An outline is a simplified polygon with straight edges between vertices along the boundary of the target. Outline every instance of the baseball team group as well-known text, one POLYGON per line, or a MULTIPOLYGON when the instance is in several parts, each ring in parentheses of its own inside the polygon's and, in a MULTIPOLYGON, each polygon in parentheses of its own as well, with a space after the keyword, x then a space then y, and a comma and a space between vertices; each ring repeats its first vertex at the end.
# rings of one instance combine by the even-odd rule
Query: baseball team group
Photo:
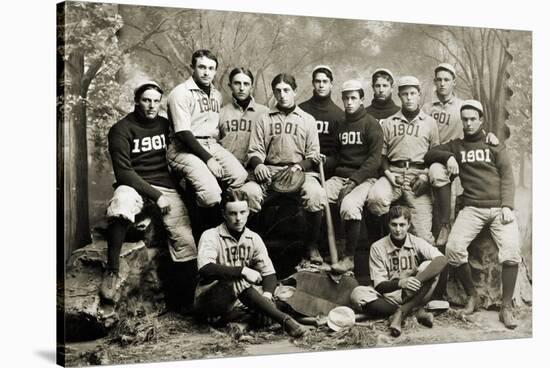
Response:
POLYGON ((298 173, 302 178, 294 194, 303 208, 306 223, 303 239, 303 260, 317 266, 325 263, 319 249, 323 220, 330 203, 337 206, 343 225, 345 248, 341 258, 329 266, 333 275, 353 274, 362 224, 367 215, 383 226, 382 236, 371 245, 369 259, 370 285, 360 285, 351 291, 350 304, 355 311, 380 318, 389 317, 391 336, 400 336, 404 319, 414 313, 419 323, 432 328, 434 316, 426 307, 430 302, 445 301, 447 274, 452 267, 467 296, 463 314, 474 314, 479 302, 468 259, 468 246, 486 226, 498 248, 498 260, 502 268, 502 304, 498 318, 510 330, 517 326, 512 300, 521 258, 519 229, 514 216, 514 177, 506 146, 485 128, 483 104, 476 100, 461 100, 454 93, 458 71, 446 62, 434 67, 435 100, 420 107, 422 95, 420 80, 410 75, 395 78, 391 71, 381 67, 372 74, 373 100, 368 107, 362 82, 350 79, 341 84, 342 109, 333 102, 334 71, 327 65, 316 66, 311 72, 313 96, 298 105, 296 77, 283 72, 275 76, 270 84, 276 102, 272 108, 259 104, 253 98, 254 74, 245 67, 232 68, 227 81, 233 98, 223 106, 221 92, 212 84, 218 68, 218 59, 210 50, 195 50, 191 60, 192 76, 167 94, 167 119, 158 114, 164 91, 154 80, 141 83, 134 91, 135 109, 111 127, 107 138, 116 182, 114 194, 108 205, 108 258, 99 293, 104 301, 113 301, 120 281, 119 268, 121 248, 128 231, 148 204, 159 210, 169 238, 168 249, 173 263, 192 269, 193 311, 208 321, 230 320, 231 309, 238 301, 249 310, 278 323, 291 337, 300 337, 308 330, 273 300, 278 279, 262 236, 246 225, 260 214, 263 205, 274 192, 274 182, 290 183, 298 173), (193 192, 197 207, 218 208, 224 221, 219 226, 203 231, 196 243, 189 213, 182 197, 182 190, 193 192), (391 95, 396 92, 402 106, 396 105, 391 95), (455 203, 460 211, 451 211, 455 203))

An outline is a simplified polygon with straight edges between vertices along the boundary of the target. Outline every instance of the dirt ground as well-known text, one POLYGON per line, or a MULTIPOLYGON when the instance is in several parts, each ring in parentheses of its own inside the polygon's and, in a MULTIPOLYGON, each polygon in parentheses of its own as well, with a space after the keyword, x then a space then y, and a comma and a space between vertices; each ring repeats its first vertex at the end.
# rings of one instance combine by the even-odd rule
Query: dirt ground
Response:
POLYGON ((360 322, 350 329, 333 333, 326 325, 316 328, 312 327, 306 335, 299 339, 290 339, 277 324, 261 329, 248 329, 245 324, 233 323, 218 329, 199 323, 190 317, 182 317, 171 312, 157 317, 148 316, 140 319, 124 321, 107 337, 90 342, 66 344, 66 358, 67 366, 77 366, 167 361, 253 355, 261 355, 315 351, 428 344, 503 339, 527 338, 532 336, 532 313, 530 308, 523 308, 516 313, 520 325, 514 330, 508 330, 498 321, 498 311, 481 310, 470 316, 463 316, 459 311, 452 309, 437 316, 433 328, 427 328, 418 324, 413 317, 407 319, 400 337, 395 339, 389 335, 387 320, 379 320, 360 322))

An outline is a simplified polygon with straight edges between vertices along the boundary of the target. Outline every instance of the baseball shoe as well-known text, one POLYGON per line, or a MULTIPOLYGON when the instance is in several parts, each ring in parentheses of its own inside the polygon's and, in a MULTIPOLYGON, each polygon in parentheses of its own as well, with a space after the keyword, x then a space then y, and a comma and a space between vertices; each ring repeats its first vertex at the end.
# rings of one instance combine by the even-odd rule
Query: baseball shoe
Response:
POLYGON ((438 247, 442 247, 446 245, 450 232, 450 225, 448 224, 443 224, 439 232, 436 242, 435 246, 438 247))
POLYGON ((421 324, 429 328, 433 327, 434 316, 432 313, 428 312, 423 308, 421 308, 417 311, 416 315, 417 321, 421 324))
POLYGON ((119 279, 118 272, 110 270, 106 270, 103 274, 102 281, 100 288, 100 294, 102 298, 109 301, 113 301, 116 293, 116 286, 119 279))
POLYGON ((353 271, 354 269, 354 257, 349 256, 345 256, 342 260, 339 261, 335 264, 331 265, 331 268, 333 272, 339 274, 343 274, 349 271, 353 271))
POLYGON ((504 324, 506 328, 510 329, 514 329, 516 328, 518 324, 516 319, 515 318, 513 308, 510 306, 502 306, 499 312, 499 320, 504 324))
POLYGON ((320 254, 318 249, 314 247, 309 247, 307 250, 307 258, 310 262, 314 264, 321 265, 323 264, 323 259, 321 255, 320 254))
POLYGON ((390 318, 390 327, 389 325, 390 332, 393 337, 399 337, 401 334, 401 327, 403 316, 401 309, 400 308, 396 310, 396 311, 390 318))
POLYGON ((469 315, 474 313, 477 309, 477 297, 475 296, 469 296, 467 300, 466 304, 462 311, 464 315, 469 315))
POLYGON ((287 315, 284 319, 282 323, 283 328, 287 334, 294 338, 298 338, 302 336, 307 332, 306 328, 299 323, 294 319, 291 316, 287 315))

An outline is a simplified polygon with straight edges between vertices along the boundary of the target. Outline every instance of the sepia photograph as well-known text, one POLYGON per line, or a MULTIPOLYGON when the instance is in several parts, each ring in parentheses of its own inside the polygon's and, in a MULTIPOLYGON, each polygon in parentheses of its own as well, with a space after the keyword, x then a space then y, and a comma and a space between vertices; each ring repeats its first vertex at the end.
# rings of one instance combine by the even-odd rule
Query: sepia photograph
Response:
POLYGON ((533 223, 532 106, 533 34, 530 30, 356 19, 188 8, 93 2, 68 1, 57 4, 56 46, 57 232, 57 363, 64 366, 110 365, 419 345, 524 338, 533 337, 533 223))

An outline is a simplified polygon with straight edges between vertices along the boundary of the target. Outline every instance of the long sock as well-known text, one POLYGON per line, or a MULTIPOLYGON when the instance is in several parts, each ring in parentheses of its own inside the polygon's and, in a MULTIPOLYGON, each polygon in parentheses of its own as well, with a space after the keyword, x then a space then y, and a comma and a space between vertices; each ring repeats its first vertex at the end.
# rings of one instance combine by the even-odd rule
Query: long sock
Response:
POLYGON ((450 224, 451 210, 451 184, 447 184, 442 187, 435 188, 435 199, 437 203, 438 208, 439 220, 440 225, 446 224, 450 224))
POLYGON ((258 310, 262 312, 274 320, 282 324, 287 315, 276 308, 275 304, 269 301, 264 297, 255 289, 253 287, 249 287, 241 293, 238 297, 241 302, 246 306, 252 309, 258 310))
POLYGON ((115 272, 119 272, 119 258, 121 250, 122 245, 124 241, 129 228, 130 222, 127 220, 118 218, 114 218, 109 225, 107 233, 107 242, 108 246, 107 257, 107 270, 115 272))
POLYGON ((355 255, 355 251, 358 241, 360 235, 361 225, 361 220, 345 220, 344 223, 346 235, 346 240, 345 255, 353 257, 355 255))
POLYGON ((446 266, 445 267, 441 272, 439 275, 439 279, 433 293, 433 299, 438 300, 443 300, 446 292, 448 279, 449 272, 449 268, 450 267, 446 266))
POLYGON ((427 294, 430 290, 432 283, 428 282, 422 286, 416 294, 410 300, 403 304, 400 307, 404 317, 410 314, 410 313, 414 308, 422 305, 425 301, 427 294))
POLYGON ((391 316, 398 308, 398 306, 384 299, 380 298, 374 301, 367 304, 363 307, 363 310, 374 317, 381 318, 391 316))
POLYGON ((311 247, 318 248, 321 227, 322 217, 322 211, 312 212, 305 211, 305 216, 307 224, 306 228, 307 230, 304 234, 304 245, 307 247, 311 247))
POLYGON ((518 264, 510 265, 502 264, 502 299, 503 305, 508 305, 506 306, 512 305, 512 300, 516 282, 517 278, 518 270, 519 269, 518 264))
POLYGON ((474 285, 470 266, 468 262, 459 266, 456 273, 465 290, 466 294, 469 296, 476 296, 477 292, 474 285))

